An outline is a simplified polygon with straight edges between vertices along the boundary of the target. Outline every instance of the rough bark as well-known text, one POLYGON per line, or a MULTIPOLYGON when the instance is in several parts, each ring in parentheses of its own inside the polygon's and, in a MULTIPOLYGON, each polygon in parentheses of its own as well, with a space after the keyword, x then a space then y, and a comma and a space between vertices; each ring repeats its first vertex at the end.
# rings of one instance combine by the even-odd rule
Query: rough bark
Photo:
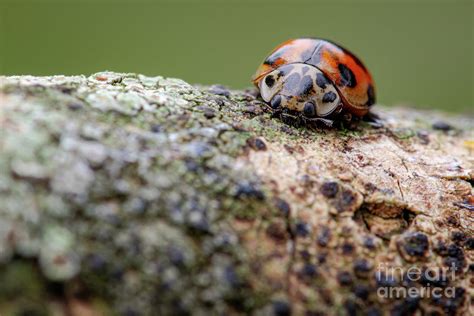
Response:
POLYGON ((242 314, 268 315, 381 314, 405 315, 416 311, 461 314, 472 312, 474 258, 473 151, 473 118, 410 109, 374 107, 384 125, 377 128, 362 122, 352 129, 286 125, 255 97, 255 91, 229 91, 222 87, 195 87, 177 79, 106 72, 87 77, 0 77, 0 315, 32 312, 36 314, 67 313, 71 315, 242 314), (390 286, 412 288, 454 288, 455 297, 382 298, 378 289, 390 286), (446 280, 408 277, 400 272, 388 277, 390 266, 405 272, 412 266, 422 269, 455 269, 446 280))

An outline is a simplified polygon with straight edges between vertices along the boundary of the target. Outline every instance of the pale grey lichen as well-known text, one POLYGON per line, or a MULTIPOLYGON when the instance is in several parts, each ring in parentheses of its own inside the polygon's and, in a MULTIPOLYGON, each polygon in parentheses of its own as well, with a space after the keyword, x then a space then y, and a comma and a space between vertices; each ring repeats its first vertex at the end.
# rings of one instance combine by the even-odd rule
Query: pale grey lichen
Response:
MULTIPOLYGON (((179 312, 192 312, 196 314, 225 313, 231 310, 253 310, 258 299, 241 295, 241 287, 246 286, 250 294, 248 270, 242 260, 245 251, 239 247, 236 235, 229 222, 242 198, 236 196, 237 188, 252 183, 254 190, 259 190, 251 170, 230 168, 245 144, 245 134, 232 126, 237 113, 216 124, 196 108, 203 102, 217 110, 227 99, 211 95, 177 79, 105 72, 86 77, 1 77, 0 82, 0 121, 2 125, 0 140, 0 261, 6 267, 32 259, 38 260, 42 276, 47 280, 67 284, 78 278, 89 291, 107 300, 109 307, 119 314, 169 314, 179 312)), ((245 206, 249 212, 260 204, 245 206)), ((0 266, 0 278, 6 270, 0 266)))

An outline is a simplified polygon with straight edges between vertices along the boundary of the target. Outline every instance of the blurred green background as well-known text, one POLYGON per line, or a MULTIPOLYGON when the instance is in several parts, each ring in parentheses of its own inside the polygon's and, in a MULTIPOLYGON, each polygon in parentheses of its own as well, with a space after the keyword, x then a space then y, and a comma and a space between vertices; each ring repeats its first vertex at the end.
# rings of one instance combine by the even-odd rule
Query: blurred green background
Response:
POLYGON ((473 43, 474 13, 472 0, 364 1, 297 1, 197 1, 171 0, 165 1, 137 0, 133 1, 91 0, 74 1, 0 0, 0 75, 27 74, 40 75, 63 74, 88 74, 103 70, 140 73, 178 77, 192 83, 220 83, 233 88, 242 88, 250 85, 250 78, 261 61, 274 46, 288 38, 310 36, 329 38, 348 48, 361 58, 371 71, 375 79, 379 103, 388 104, 408 103, 420 107, 434 107, 457 112, 474 113, 473 90, 473 43))

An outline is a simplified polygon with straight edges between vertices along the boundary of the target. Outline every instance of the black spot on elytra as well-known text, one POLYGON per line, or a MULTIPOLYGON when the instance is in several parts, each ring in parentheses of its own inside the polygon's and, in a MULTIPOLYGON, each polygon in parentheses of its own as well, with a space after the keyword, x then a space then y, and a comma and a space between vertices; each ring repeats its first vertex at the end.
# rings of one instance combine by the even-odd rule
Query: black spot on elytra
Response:
POLYGON ((283 98, 279 95, 277 95, 273 97, 270 102, 271 107, 274 109, 278 108, 281 104, 281 99, 283 98))
POLYGON ((316 78, 316 83, 320 88, 324 89, 326 88, 326 84, 330 83, 329 82, 325 76, 321 73, 317 73, 316 78))
POLYGON ((285 83, 285 86, 288 91, 292 92, 293 95, 296 95, 296 92, 298 92, 301 79, 300 75, 297 73, 293 73, 286 79, 285 83))
POLYGON ((375 102, 375 93, 374 89, 372 85, 369 85, 367 90, 367 94, 368 98, 366 105, 369 106, 374 104, 375 102))
POLYGON ((347 66, 343 64, 339 64, 338 67, 339 70, 341 75, 341 85, 343 86, 347 86, 352 88, 356 86, 357 84, 356 79, 354 74, 347 66))
POLYGON ((328 103, 332 102, 336 100, 337 96, 334 92, 331 91, 324 94, 322 100, 323 103, 328 103))
POLYGON ((268 65, 273 66, 279 58, 283 55, 287 48, 283 47, 276 52, 270 55, 264 62, 264 64, 268 65))
POLYGON ((267 75, 269 76, 266 76, 265 80, 265 84, 269 87, 271 88, 274 85, 275 81, 274 77, 271 75, 267 75))
POLYGON ((316 110, 314 104, 310 102, 306 102, 304 106, 303 111, 304 115, 308 117, 311 117, 315 116, 316 112, 316 110))
POLYGON ((306 66, 302 68, 302 73, 303 75, 310 69, 308 68, 310 67, 306 66))

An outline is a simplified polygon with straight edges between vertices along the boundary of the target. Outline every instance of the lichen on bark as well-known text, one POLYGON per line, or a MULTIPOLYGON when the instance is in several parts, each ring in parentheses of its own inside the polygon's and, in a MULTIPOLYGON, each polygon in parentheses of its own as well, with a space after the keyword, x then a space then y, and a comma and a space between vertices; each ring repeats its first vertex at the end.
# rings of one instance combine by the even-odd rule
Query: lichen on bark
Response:
MULTIPOLYGON (((174 314, 303 314, 310 312, 317 314, 435 311, 451 314, 467 313, 472 303, 474 224, 472 189, 473 177, 473 119, 403 108, 377 109, 384 126, 375 128, 363 122, 351 130, 286 125, 255 97, 255 91, 231 91, 219 86, 208 87, 192 86, 178 79, 106 72, 90 76, 0 77, 0 315, 31 311, 48 314, 59 305, 64 312, 139 315, 174 314), (408 269, 411 265, 421 269, 451 267, 456 270, 455 279, 445 281, 457 291, 456 298, 415 298, 383 299, 376 292, 388 280, 380 275, 381 267, 408 269)), ((424 287, 422 279, 408 285, 402 276, 393 280, 391 286, 424 287)))

